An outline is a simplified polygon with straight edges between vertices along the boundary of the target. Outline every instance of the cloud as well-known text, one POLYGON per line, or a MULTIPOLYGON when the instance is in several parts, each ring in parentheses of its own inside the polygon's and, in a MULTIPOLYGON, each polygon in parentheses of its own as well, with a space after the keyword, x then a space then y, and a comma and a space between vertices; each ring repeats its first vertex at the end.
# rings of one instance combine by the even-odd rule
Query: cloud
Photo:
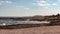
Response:
POLYGON ((16 6, 16 5, 13 7, 23 8, 25 6, 16 6))
POLYGON ((1 2, 0 5, 2 5, 1 2))
POLYGON ((37 3, 38 6, 45 7, 49 7, 51 5, 49 3, 43 0, 38 0, 37 3))
MULTIPOLYGON (((49 2, 53 0, 46 0, 48 1, 42 0, 37 0, 36 2, 37 6, 47 8, 52 6, 56 6, 58 4, 53 2, 51 2, 53 3, 49 2)), ((59 0, 59 1, 60 1, 60 0, 59 0)))
POLYGON ((1 1, 1 3, 4 3, 4 1, 1 1))
POLYGON ((7 5, 12 4, 12 1, 5 0, 7 1, 0 1, 0 5, 7 5))
POLYGON ((46 3, 46 1, 36 1, 39 3, 46 3))
POLYGON ((25 10, 29 10, 31 8, 24 8, 25 10))
POLYGON ((51 0, 46 0, 49 1, 51 0))
POLYGON ((11 4, 13 2, 9 1, 6 1, 6 3, 11 4))
POLYGON ((16 8, 20 8, 25 10, 29 10, 31 8, 24 6, 13 6, 16 8))
POLYGON ((43 7, 48 6, 51 4, 41 3, 37 3, 38 5, 43 7))
POLYGON ((57 0, 59 1, 60 1, 60 0, 57 0))
POLYGON ((52 3, 52 5, 58 5, 56 3, 52 3))

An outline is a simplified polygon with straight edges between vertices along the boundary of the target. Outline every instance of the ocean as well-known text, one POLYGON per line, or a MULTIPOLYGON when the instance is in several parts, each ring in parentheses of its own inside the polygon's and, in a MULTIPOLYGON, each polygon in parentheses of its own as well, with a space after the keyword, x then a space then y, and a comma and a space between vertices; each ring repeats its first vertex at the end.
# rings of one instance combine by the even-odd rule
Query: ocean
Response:
POLYGON ((7 20, 0 20, 0 25, 8 25, 19 24, 38 24, 45 23, 49 23, 51 22, 43 21, 19 21, 7 20))

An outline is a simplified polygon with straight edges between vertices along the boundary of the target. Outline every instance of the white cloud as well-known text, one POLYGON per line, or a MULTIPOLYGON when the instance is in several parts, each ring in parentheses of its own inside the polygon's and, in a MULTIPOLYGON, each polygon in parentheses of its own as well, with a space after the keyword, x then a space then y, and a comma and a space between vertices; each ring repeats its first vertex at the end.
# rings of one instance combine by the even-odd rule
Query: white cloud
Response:
POLYGON ((51 5, 49 3, 43 0, 38 0, 37 3, 38 6, 45 7, 49 7, 51 5))
POLYGON ((37 3, 38 5, 43 7, 51 5, 49 4, 41 3, 37 3))
POLYGON ((9 1, 6 1, 6 3, 11 4, 13 2, 9 1))
POLYGON ((1 1, 1 3, 4 3, 4 1, 1 1))
MULTIPOLYGON (((58 4, 56 3, 52 2, 54 3, 49 3, 50 0, 44 1, 46 0, 37 0, 36 3, 38 6, 46 8, 53 6, 56 6, 58 4)), ((59 1, 60 1, 60 0, 59 0, 59 1)))
POLYGON ((2 5, 1 2, 0 5, 2 5))
POLYGON ((52 5, 58 5, 56 3, 52 3, 52 5))
POLYGON ((38 1, 36 2, 42 3, 46 3, 46 1, 38 1))
POLYGON ((29 10, 31 8, 24 8, 25 10, 29 10))
POLYGON ((0 5, 7 5, 12 4, 12 1, 5 0, 7 1, 0 1, 0 5))
POLYGON ((51 0, 46 0, 49 1, 51 0))
POLYGON ((15 6, 16 8, 20 8, 25 10, 29 10, 30 8, 23 6, 15 6))
POLYGON ((20 8, 24 8, 24 6, 13 5, 15 6, 12 7, 20 8))
POLYGON ((60 0, 57 0, 59 1, 60 1, 60 0))

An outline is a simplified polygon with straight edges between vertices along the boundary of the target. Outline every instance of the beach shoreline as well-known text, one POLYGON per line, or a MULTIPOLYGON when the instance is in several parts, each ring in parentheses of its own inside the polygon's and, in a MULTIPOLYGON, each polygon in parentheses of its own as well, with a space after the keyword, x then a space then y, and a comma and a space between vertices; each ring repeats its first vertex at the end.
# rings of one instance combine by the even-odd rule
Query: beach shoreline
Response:
POLYGON ((60 26, 45 26, 41 27, 36 27, 28 28, 16 29, 0 29, 0 34, 60 34, 60 26))

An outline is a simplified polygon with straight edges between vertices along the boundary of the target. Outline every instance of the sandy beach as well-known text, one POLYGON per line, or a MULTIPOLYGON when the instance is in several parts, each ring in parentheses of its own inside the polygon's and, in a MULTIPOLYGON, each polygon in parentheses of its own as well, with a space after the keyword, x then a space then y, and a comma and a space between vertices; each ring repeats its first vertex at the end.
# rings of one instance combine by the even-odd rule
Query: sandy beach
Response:
POLYGON ((60 34, 60 26, 45 26, 41 27, 36 27, 28 28, 16 29, 0 29, 0 34, 60 34))

